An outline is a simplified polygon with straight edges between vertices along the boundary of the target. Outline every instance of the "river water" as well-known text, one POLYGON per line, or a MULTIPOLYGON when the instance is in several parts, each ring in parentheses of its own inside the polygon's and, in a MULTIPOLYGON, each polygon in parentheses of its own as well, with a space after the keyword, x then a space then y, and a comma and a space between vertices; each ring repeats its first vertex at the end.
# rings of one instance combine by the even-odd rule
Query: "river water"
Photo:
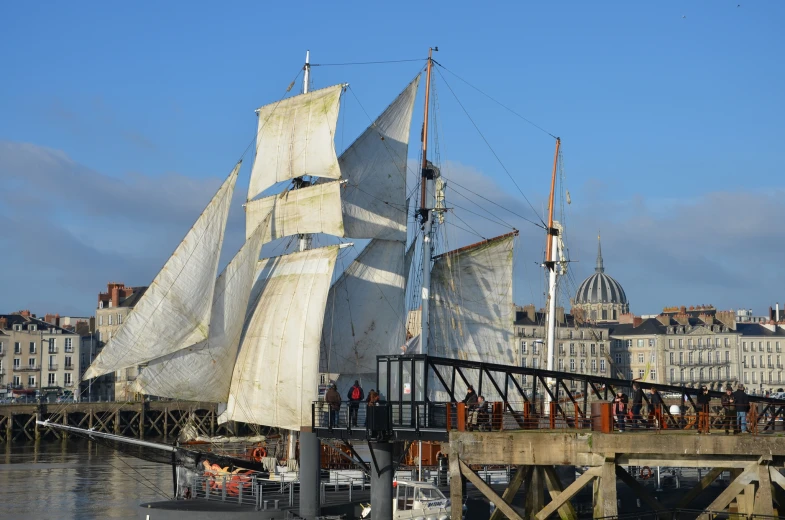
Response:
POLYGON ((138 519, 137 509, 140 503, 171 498, 172 488, 172 466, 149 462, 131 457, 94 442, 80 439, 32 443, 0 443, 0 519, 44 518, 48 520, 138 519))

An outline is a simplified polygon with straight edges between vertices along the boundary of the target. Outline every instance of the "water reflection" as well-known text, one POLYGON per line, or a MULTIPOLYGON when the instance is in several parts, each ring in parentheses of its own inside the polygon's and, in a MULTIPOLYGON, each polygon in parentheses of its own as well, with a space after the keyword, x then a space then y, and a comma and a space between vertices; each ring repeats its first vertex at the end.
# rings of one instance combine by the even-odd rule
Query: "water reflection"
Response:
POLYGON ((138 505, 143 502, 163 499, 173 491, 171 466, 149 462, 131 457, 94 442, 80 439, 63 439, 63 440, 32 443, 0 443, 0 518, 21 518, 32 513, 41 513, 41 518, 64 519, 136 519, 138 505))

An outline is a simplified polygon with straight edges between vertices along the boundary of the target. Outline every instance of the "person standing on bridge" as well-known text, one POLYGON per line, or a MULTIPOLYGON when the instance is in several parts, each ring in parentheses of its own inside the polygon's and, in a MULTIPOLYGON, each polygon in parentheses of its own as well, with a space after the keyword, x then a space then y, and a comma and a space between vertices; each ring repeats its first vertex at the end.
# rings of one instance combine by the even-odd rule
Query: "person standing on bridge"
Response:
POLYGON ((628 399, 626 395, 620 390, 619 390, 613 401, 613 413, 616 417, 617 424, 620 432, 623 433, 625 430, 625 417, 627 413, 628 399))
POLYGON ((726 435, 729 435, 731 424, 734 423, 734 433, 736 433, 735 421, 736 415, 736 408, 734 395, 731 387, 727 386, 725 394, 722 397, 721 402, 723 410, 723 423, 726 435))
POLYGON ((649 422, 657 428, 661 428, 664 427, 664 423, 662 409, 664 403, 661 396, 655 387, 651 387, 649 399, 649 422))
POLYGON ((364 398, 364 392, 357 379, 353 386, 348 390, 347 397, 349 400, 349 424, 353 427, 357 426, 358 411, 360 403, 364 398))
POLYGON ((702 386, 697 396, 698 416, 698 434, 710 434, 710 419, 709 415, 710 411, 710 405, 711 399, 708 388, 706 386, 702 386))
POLYGON ((640 387, 638 383, 634 382, 632 386, 632 415, 631 422, 633 428, 640 428, 642 421, 641 412, 643 400, 643 391, 640 387))
POLYGON ((337 391, 335 384, 332 384, 325 394, 325 400, 327 401, 330 410, 329 415, 329 428, 337 427, 339 423, 339 415, 341 404, 341 399, 340 395, 337 391))
POLYGON ((737 420, 736 429, 734 430, 734 434, 742 433, 747 433, 747 414, 749 410, 749 398, 745 392, 743 384, 739 384, 736 391, 733 394, 735 400, 737 416, 737 420))

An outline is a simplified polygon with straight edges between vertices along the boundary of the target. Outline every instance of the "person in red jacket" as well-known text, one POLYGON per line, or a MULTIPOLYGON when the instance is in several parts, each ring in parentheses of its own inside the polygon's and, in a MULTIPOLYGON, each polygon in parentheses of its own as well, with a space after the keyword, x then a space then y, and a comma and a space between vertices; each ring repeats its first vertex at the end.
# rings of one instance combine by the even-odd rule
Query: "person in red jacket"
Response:
POLYGON ((358 380, 356 380, 353 386, 348 390, 347 397, 349 401, 349 421, 351 426, 356 427, 357 423, 359 404, 364 400, 364 392, 360 385, 358 380))

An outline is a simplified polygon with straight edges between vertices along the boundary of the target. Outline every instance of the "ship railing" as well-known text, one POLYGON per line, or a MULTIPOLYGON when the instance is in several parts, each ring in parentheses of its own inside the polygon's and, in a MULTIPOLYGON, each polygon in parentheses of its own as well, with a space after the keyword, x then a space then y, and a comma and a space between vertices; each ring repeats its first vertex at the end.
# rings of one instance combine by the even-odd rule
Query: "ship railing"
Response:
POLYGON ((278 510, 283 506, 292 507, 296 505, 299 494, 299 480, 274 480, 263 478, 258 473, 242 473, 244 474, 210 475, 198 475, 193 478, 191 486, 190 496, 194 499, 235 503, 241 505, 252 506, 257 510, 278 510))
POLYGON ((359 492, 363 492, 370 489, 370 481, 363 472, 359 471, 355 474, 346 475, 335 472, 331 472, 328 481, 322 481, 320 484, 320 504, 323 505, 340 502, 352 502, 359 492))

